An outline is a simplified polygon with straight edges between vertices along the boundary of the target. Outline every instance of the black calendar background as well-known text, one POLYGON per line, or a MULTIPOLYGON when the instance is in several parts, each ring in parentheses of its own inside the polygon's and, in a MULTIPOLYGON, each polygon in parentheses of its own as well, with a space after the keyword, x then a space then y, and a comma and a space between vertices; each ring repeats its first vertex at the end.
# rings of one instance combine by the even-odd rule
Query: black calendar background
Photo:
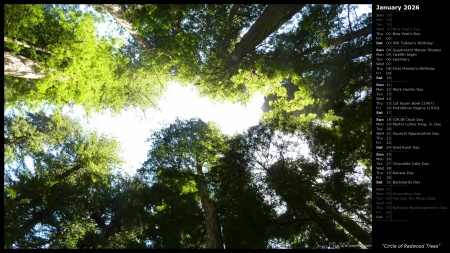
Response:
MULTIPOLYGON (((447 127, 448 109, 447 102, 450 98, 446 93, 447 87, 450 83, 448 79, 449 70, 447 62, 448 56, 448 50, 445 27, 446 8, 441 4, 431 3, 389 2, 373 4, 373 36, 374 50, 378 48, 376 44, 376 13, 391 14, 392 28, 402 28, 415 27, 420 28, 420 37, 396 35, 392 37, 392 41, 406 41, 433 42, 433 45, 392 45, 392 49, 399 48, 441 49, 441 52, 431 52, 419 53, 414 57, 408 57, 409 61, 393 61, 391 66, 399 68, 403 67, 408 68, 430 66, 434 67, 435 71, 410 71, 402 70, 392 71, 392 87, 422 88, 424 92, 412 92, 392 91, 392 102, 420 102, 434 106, 438 106, 439 110, 392 110, 392 116, 407 116, 411 118, 422 118, 427 122, 439 123, 432 127, 415 127, 413 131, 419 132, 423 131, 439 133, 439 136, 424 136, 392 135, 393 146, 398 145, 408 146, 413 145, 420 146, 420 150, 409 150, 405 152, 392 152, 392 158, 394 162, 404 162, 413 161, 429 163, 429 166, 418 166, 415 170, 415 178, 420 184, 406 186, 408 192, 419 192, 424 196, 433 196, 436 201, 412 201, 414 206, 431 203, 436 206, 448 207, 448 191, 450 184, 446 176, 449 169, 448 162, 447 127), (402 6, 402 11, 377 10, 378 6, 402 6), (405 8, 417 8, 413 6, 419 6, 418 10, 405 10, 405 8)), ((393 221, 376 219, 375 191, 376 183, 375 179, 376 167, 373 165, 373 192, 374 196, 373 233, 373 249, 408 247, 412 245, 420 246, 437 245, 439 249, 448 247, 448 209, 430 210, 392 210, 393 221)), ((375 87, 377 71, 376 64, 376 55, 374 51, 373 56, 373 82, 375 87)), ((393 132, 402 132, 411 131, 412 127, 395 127, 393 132)), ((377 117, 375 99, 373 99, 373 116, 377 117)), ((373 146, 375 147, 375 119, 374 122, 373 146)), ((393 187, 393 191, 401 192, 400 187, 393 187)), ((374 161, 377 150, 373 148, 374 161)), ((393 200, 392 207, 397 204, 393 200)))

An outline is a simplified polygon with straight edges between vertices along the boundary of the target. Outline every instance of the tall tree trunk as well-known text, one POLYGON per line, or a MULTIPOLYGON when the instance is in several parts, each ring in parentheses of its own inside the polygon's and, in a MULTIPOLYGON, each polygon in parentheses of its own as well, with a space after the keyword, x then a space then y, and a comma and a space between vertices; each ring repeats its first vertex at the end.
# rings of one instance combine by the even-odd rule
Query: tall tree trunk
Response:
MULTIPOLYGON (((369 25, 365 27, 360 29, 340 36, 333 39, 333 40, 327 47, 339 45, 337 44, 345 42, 358 38, 362 37, 367 36, 372 33, 372 24, 369 24, 369 25)), ((316 46, 302 52, 301 55, 305 55, 309 54, 313 52, 317 52, 323 50, 323 46, 316 46)))
POLYGON ((229 58, 226 67, 228 72, 233 75, 237 73, 239 65, 243 58, 254 50, 257 45, 258 45, 271 34, 277 30, 281 26, 290 19, 303 8, 307 4, 269 4, 248 31, 236 45, 229 58))
MULTIPOLYGON (((369 43, 365 45, 354 49, 348 52, 342 54, 336 57, 341 57, 349 61, 363 56, 371 55, 372 53, 372 45, 373 44, 369 43)), ((332 64, 336 64, 332 61, 336 58, 331 58, 320 62, 307 65, 308 64, 299 64, 294 67, 294 70, 297 74, 302 75, 303 71, 310 69, 314 69, 325 68, 332 65, 332 64)))
POLYGON ((372 236, 365 230, 359 226, 356 222, 340 212, 334 207, 329 205, 324 199, 320 198, 316 203, 317 206, 327 214, 327 215, 338 223, 353 236, 357 239, 362 243, 366 245, 372 245, 372 236))
POLYGON ((22 225, 20 229, 21 229, 22 234, 24 234, 28 233, 31 229, 35 227, 35 225, 42 221, 45 217, 46 216, 52 212, 51 210, 45 209, 33 214, 33 216, 22 225))
POLYGON ((314 221, 321 229, 325 235, 330 241, 330 242, 339 243, 344 243, 348 242, 348 238, 344 232, 340 230, 337 229, 336 224, 333 223, 332 219, 325 217, 317 212, 314 207, 308 207, 307 210, 310 216, 314 221))
POLYGON ((349 52, 348 51, 347 58, 350 59, 356 59, 356 58, 372 54, 372 50, 373 48, 371 43, 370 43, 355 49, 349 52))
POLYGON ((9 52, 4 51, 4 76, 12 76, 21 78, 38 79, 44 78, 45 74, 42 67, 37 63, 30 59, 19 55, 14 55, 9 52))
POLYGON ((213 200, 209 196, 209 194, 204 176, 202 170, 202 165, 198 164, 196 167, 197 177, 197 188, 199 192, 201 197, 201 201, 204 211, 205 215, 206 235, 206 244, 205 248, 211 249, 209 248, 223 249, 223 243, 220 224, 217 208, 213 200))
POLYGON ((234 18, 239 8, 240 8, 240 4, 233 4, 231 10, 230 9, 230 14, 228 20, 228 26, 231 26, 234 18))
POLYGON ((369 35, 370 34, 372 34, 372 24, 367 25, 367 26, 360 29, 341 36, 335 39, 333 46, 334 45, 347 41, 353 40, 353 39, 369 35))
POLYGON ((101 7, 111 15, 118 23, 121 26, 130 33, 130 34, 136 43, 140 45, 144 50, 150 50, 153 48, 152 47, 143 37, 139 35, 137 30, 133 28, 133 24, 131 20, 126 19, 123 17, 123 13, 126 9, 124 5, 118 4, 102 4, 101 7))
POLYGON ((344 209, 349 210, 347 211, 355 215, 362 221, 367 224, 372 224, 372 220, 369 213, 368 216, 366 216, 357 210, 354 209, 356 208, 342 203, 340 203, 344 209))
MULTIPOLYGON (((280 51, 282 52, 277 54, 269 56, 269 61, 280 63, 277 65, 284 65, 288 67, 293 67, 295 72, 300 75, 308 69, 323 67, 326 67, 333 60, 325 60, 321 62, 313 63, 308 64, 299 60, 294 60, 306 55, 324 50, 323 47, 318 45, 305 50, 298 55, 299 56, 295 55, 295 57, 291 57, 291 60, 288 58, 291 53, 288 49, 284 49, 280 51)), ((334 46, 344 42, 350 41, 354 39, 363 37, 372 34, 372 24, 360 29, 340 36, 335 38, 327 47, 334 46)), ((363 56, 372 54, 372 44, 368 42, 368 44, 348 52, 343 56, 350 60, 363 56)))

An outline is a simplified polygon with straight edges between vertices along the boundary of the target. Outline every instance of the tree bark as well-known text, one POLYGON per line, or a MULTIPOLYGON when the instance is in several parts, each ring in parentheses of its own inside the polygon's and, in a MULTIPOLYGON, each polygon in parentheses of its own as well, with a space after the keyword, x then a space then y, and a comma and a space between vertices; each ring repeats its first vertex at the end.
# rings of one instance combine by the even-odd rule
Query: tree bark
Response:
POLYGON ((226 66, 227 70, 233 75, 237 73, 239 65, 243 58, 254 50, 254 48, 286 22, 302 9, 307 4, 269 4, 264 10, 263 12, 249 30, 236 45, 229 58, 226 66))
POLYGON ((56 179, 61 180, 66 178, 76 171, 79 170, 83 168, 80 164, 77 164, 75 165, 70 169, 55 177, 56 179))
POLYGON ((338 223, 353 236, 357 239, 362 243, 366 245, 372 245, 372 238, 370 234, 362 228, 354 221, 348 217, 339 212, 336 208, 330 205, 329 205, 324 199, 320 198, 316 203, 316 205, 334 220, 338 223))
POLYGON ((4 36, 4 40, 5 42, 9 40, 14 42, 20 46, 27 48, 34 49, 32 50, 38 51, 49 54, 50 54, 51 56, 52 52, 46 50, 35 46, 24 43, 20 41, 15 40, 11 40, 6 36, 4 36))
MULTIPOLYGON (((337 45, 340 43, 346 42, 358 38, 372 34, 372 24, 369 25, 359 30, 348 33, 335 38, 332 42, 328 47, 337 45)), ((302 52, 301 55, 305 55, 310 53, 315 52, 322 50, 323 50, 323 46, 316 46, 302 52)))
POLYGON ((10 145, 11 143, 10 139, 6 137, 4 137, 4 145, 10 145))
MULTIPOLYGON (((370 55, 372 54, 372 44, 370 43, 358 48, 356 48, 346 53, 342 53, 342 58, 349 60, 349 61, 363 56, 370 55)), ((334 64, 332 59, 328 59, 330 60, 325 60, 321 62, 309 65, 298 64, 294 69, 295 72, 300 75, 306 70, 309 69, 313 69, 324 68, 332 64, 334 64)))
POLYGON ((51 212, 51 210, 44 209, 34 214, 32 218, 26 221, 20 228, 23 234, 25 234, 29 232, 35 225, 42 221, 45 216, 51 212))
POLYGON ((347 58, 350 59, 356 59, 356 58, 372 54, 372 44, 370 43, 358 48, 356 48, 347 54, 347 58))
POLYGON ((357 210, 356 211, 354 207, 346 205, 341 203, 342 207, 358 217, 361 220, 365 223, 368 224, 372 224, 372 220, 371 220, 370 216, 368 217, 362 214, 357 210))
POLYGON ((143 37, 139 35, 137 30, 133 28, 133 24, 131 20, 126 19, 123 17, 123 13, 126 9, 124 5, 118 4, 102 4, 103 9, 107 11, 118 23, 121 26, 130 33, 130 34, 136 43, 141 46, 144 50, 150 50, 153 48, 152 47, 143 37))
POLYGON ((205 248, 212 249, 223 249, 223 242, 222 237, 219 217, 218 213, 217 208, 214 202, 209 196, 209 194, 204 176, 202 170, 202 165, 198 164, 196 167, 197 177, 197 188, 199 192, 201 197, 201 201, 204 211, 205 215, 206 235, 206 243, 205 248))
POLYGON ((30 59, 19 55, 14 55, 9 52, 4 51, 4 76, 12 76, 21 78, 38 79, 44 78, 45 74, 42 67, 37 63, 30 59))
POLYGON ((229 17, 228 18, 228 26, 231 26, 234 18, 240 6, 240 4, 233 4, 231 8, 229 17))
POLYGON ((321 229, 325 235, 330 241, 330 242, 339 243, 339 242, 344 243, 348 242, 348 238, 344 232, 336 228, 336 224, 334 224, 330 218, 324 217, 322 215, 318 214, 314 207, 308 207, 308 212, 310 216, 314 221, 321 229))
POLYGON ((369 24, 369 25, 365 27, 360 29, 341 36, 337 38, 336 39, 334 45, 340 43, 347 41, 353 40, 353 39, 369 35, 370 34, 372 34, 372 24, 369 24))

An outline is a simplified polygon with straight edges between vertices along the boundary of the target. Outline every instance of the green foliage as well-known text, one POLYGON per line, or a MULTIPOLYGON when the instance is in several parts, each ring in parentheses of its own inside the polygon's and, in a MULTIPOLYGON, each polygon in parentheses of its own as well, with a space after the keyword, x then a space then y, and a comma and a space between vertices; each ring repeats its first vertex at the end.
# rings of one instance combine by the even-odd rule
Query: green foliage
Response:
MULTIPOLYGON (((107 177, 121 161, 118 156, 118 149, 117 142, 93 133, 81 132, 79 124, 57 111, 49 116, 42 112, 28 113, 24 116, 5 115, 5 177, 4 183, 5 193, 5 227, 10 231, 5 237, 5 247, 38 248, 61 239, 59 233, 67 229, 65 224, 70 227, 75 218, 83 215, 86 211, 83 203, 93 187, 104 184, 107 177), (32 238, 42 229, 44 231, 40 242, 32 238), (32 245, 28 243, 39 243, 32 245)), ((77 237, 83 231, 79 231, 71 236, 77 237)))
POLYGON ((349 34, 370 24, 369 16, 355 17, 350 24, 346 24, 348 17, 354 13, 346 13, 356 6, 330 5, 308 5, 302 12, 303 16, 298 22, 298 29, 272 38, 274 45, 274 50, 268 53, 261 67, 267 71, 276 70, 280 73, 284 73, 284 81, 278 85, 270 86, 266 93, 266 107, 271 109, 263 115, 263 120, 273 128, 289 133, 303 133, 314 156, 318 159, 330 159, 332 168, 339 168, 354 173, 353 167, 357 164, 364 164, 366 176, 371 174, 371 117, 372 105, 371 94, 372 88, 370 55, 361 57, 353 56, 353 51, 371 44, 370 36, 365 35, 348 40, 343 39, 343 34, 349 34))
POLYGON ((31 108, 38 108, 45 100, 55 105, 80 104, 89 112, 110 108, 117 112, 126 107, 134 107, 139 106, 144 109, 155 106, 155 99, 161 96, 162 85, 165 85, 163 75, 142 68, 135 71, 120 72, 120 69, 129 68, 130 59, 121 53, 120 48, 123 47, 116 38, 108 37, 98 38, 95 26, 96 20, 91 14, 81 11, 78 6, 24 5, 6 5, 5 14, 5 34, 9 39, 5 44, 5 50, 28 58, 36 62, 45 69, 46 76, 42 79, 24 81, 20 78, 8 77, 5 81, 5 107, 15 106, 19 102, 25 103, 31 108), (27 13, 25 18, 15 21, 16 17, 22 13, 27 13), (157 78, 162 79, 157 83, 157 78))
MULTIPOLYGON (((260 125, 250 128, 241 138, 238 145, 232 144, 233 156, 223 158, 228 172, 227 177, 217 181, 217 192, 231 182, 233 187, 223 189, 234 203, 236 209, 230 212, 236 216, 228 216, 227 212, 223 212, 223 222, 248 216, 244 213, 239 213, 241 206, 247 206, 250 200, 239 202, 240 197, 253 188, 245 183, 247 175, 237 172, 237 168, 247 167, 251 178, 250 182, 255 183, 256 189, 250 196, 258 196, 257 192, 272 204, 278 214, 265 216, 260 213, 256 218, 247 217, 247 222, 262 217, 266 217, 258 231, 264 231, 269 241, 278 241, 294 248, 316 248, 321 247, 337 236, 352 241, 359 240, 357 230, 366 235, 370 235, 370 215, 371 209, 370 178, 365 177, 352 153, 340 153, 342 162, 337 164, 332 158, 332 153, 318 153, 311 142, 310 158, 303 156, 299 151, 301 140, 310 140, 307 132, 293 134, 287 136, 277 131, 271 130, 269 126, 260 125), (349 217, 355 217, 363 225, 345 224, 345 231, 339 224, 349 217), (242 183, 247 186, 240 189, 242 183), (235 189, 239 189, 239 193, 234 193, 235 189), (236 180, 232 179, 236 173, 236 180), (330 215, 334 220, 330 220, 330 215)), ((326 143, 331 143, 322 136, 316 136, 333 152, 339 152, 333 144, 330 148, 326 143)), ((244 231, 246 222, 242 220, 235 226, 244 231)), ((265 208, 254 206, 252 210, 256 208, 260 212, 265 208)), ((227 232, 227 223, 224 223, 224 236, 227 232)), ((221 204, 223 209, 230 204, 226 202, 221 204)), ((252 233, 248 232, 240 238, 246 238, 252 233)), ((303 129, 307 131, 306 124, 303 129)))
POLYGON ((133 248, 137 249, 147 247, 142 240, 143 230, 141 215, 142 207, 140 195, 142 184, 135 178, 123 176, 118 173, 113 175, 109 175, 107 180, 108 184, 101 184, 91 190, 84 205, 93 226, 84 233, 76 242, 76 248, 83 249, 96 249, 107 248, 122 249, 133 248))
POLYGON ((199 4, 171 5, 148 4, 146 5, 132 5, 125 12, 124 17, 133 20, 133 24, 138 30, 140 35, 148 39, 154 49, 150 52, 146 52, 153 58, 161 57, 164 61, 163 66, 175 66, 177 71, 176 76, 181 83, 199 83, 200 94, 220 100, 237 101, 246 102, 253 93, 254 89, 261 88, 256 86, 249 89, 245 87, 246 83, 230 81, 231 76, 227 75, 224 66, 224 61, 229 55, 238 39, 240 32, 256 19, 257 15, 262 11, 263 5, 240 5, 237 14, 230 20, 229 12, 232 5, 199 4))
POLYGON ((212 164, 217 160, 217 156, 221 149, 221 147, 224 143, 219 130, 211 123, 205 123, 199 119, 192 119, 184 121, 178 119, 164 129, 153 132, 151 136, 148 140, 152 146, 149 152, 149 159, 146 164, 158 167, 170 169, 177 169, 194 171, 197 164, 212 164))
POLYGON ((156 5, 128 5, 124 15, 154 49, 142 51, 134 41, 126 42, 110 37, 98 38, 95 31, 96 17, 81 11, 77 5, 5 5, 5 50, 32 60, 44 68, 47 77, 35 80, 6 76, 4 81, 5 107, 24 106, 35 109, 44 103, 58 105, 82 104, 88 112, 111 108, 117 112, 126 107, 154 107, 169 80, 196 85, 201 94, 220 101, 247 102, 257 92, 264 92, 269 110, 259 125, 249 128, 245 133, 231 137, 225 136, 211 123, 206 123, 198 119, 178 120, 162 129, 154 131, 150 137, 148 159, 138 171, 136 177, 126 177, 112 172, 121 162, 118 156, 119 147, 117 142, 95 133, 81 131, 80 125, 57 111, 5 115, 4 127, 5 173, 4 180, 5 248, 203 248, 205 244, 205 211, 198 185, 199 179, 205 178, 210 199, 218 209, 225 248, 275 248, 281 245, 293 248, 319 248, 338 236, 355 245, 371 232, 371 62, 368 56, 355 56, 353 51, 370 46, 370 35, 344 41, 343 36, 371 24, 371 15, 347 20, 353 5, 309 5, 303 9, 294 27, 272 34, 250 54, 244 56, 237 74, 231 75, 225 65, 243 30, 258 18, 265 5, 156 5), (302 156, 299 149, 309 147, 309 156, 302 156))
POLYGON ((205 233, 204 229, 205 223, 204 212, 200 207, 200 198, 198 182, 199 178, 205 176, 197 171, 197 165, 203 166, 205 171, 209 171, 212 165, 216 163, 219 155, 225 144, 224 138, 220 132, 213 124, 204 122, 198 119, 183 120, 177 119, 175 122, 160 130, 154 131, 148 140, 151 144, 151 148, 148 154, 148 159, 138 171, 138 175, 148 184, 148 194, 153 196, 146 201, 146 216, 152 221, 145 230, 149 239, 154 243, 153 248, 202 248, 205 242, 205 233))
POLYGON ((250 164, 249 153, 249 146, 241 136, 237 136, 229 141, 229 147, 217 163, 211 170, 214 180, 214 196, 218 204, 221 217, 221 223, 223 231, 224 241, 227 249, 241 248, 267 248, 270 235, 267 224, 276 216, 272 206, 265 203, 263 195, 253 178, 250 164))
POLYGON ((183 189, 192 185, 192 181, 187 180, 185 173, 177 174, 181 171, 173 171, 173 173, 160 173, 158 176, 158 182, 154 182, 151 186, 145 186, 141 192, 140 198, 142 205, 139 209, 142 209, 140 216, 144 222, 143 225, 143 232, 142 237, 152 242, 151 248, 202 248, 204 243, 204 220, 199 203, 199 199, 197 190, 191 191, 187 192, 183 189))
MULTIPOLYGON (((298 22, 298 29, 272 38, 274 49, 270 51, 261 63, 263 71, 281 73, 288 82, 296 88, 285 97, 277 91, 277 86, 271 86, 265 95, 273 94, 277 97, 272 101, 273 110, 264 116, 267 121, 286 131, 301 130, 295 127, 300 121, 306 123, 312 120, 325 124, 336 124, 343 119, 351 121, 351 117, 342 117, 348 111, 353 111, 355 107, 365 107, 369 110, 370 103, 365 102, 371 98, 371 62, 370 57, 355 57, 352 52, 371 43, 370 36, 361 36, 347 41, 344 35, 361 28, 367 26, 367 16, 356 18, 350 23, 351 27, 345 24, 349 15, 344 5, 309 5, 302 10, 302 17, 298 22), (306 115, 305 119, 297 119, 298 115, 306 115)), ((282 83, 283 86, 288 87, 288 85, 282 83)), ((366 118, 366 122, 370 119, 366 118)))

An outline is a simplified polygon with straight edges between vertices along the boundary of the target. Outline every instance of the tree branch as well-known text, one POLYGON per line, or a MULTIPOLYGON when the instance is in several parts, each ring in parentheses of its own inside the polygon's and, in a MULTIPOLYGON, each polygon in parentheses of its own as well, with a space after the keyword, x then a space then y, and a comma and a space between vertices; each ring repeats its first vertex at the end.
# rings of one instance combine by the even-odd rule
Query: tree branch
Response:
POLYGON ((9 39, 5 34, 4 38, 4 42, 11 41, 23 47, 28 48, 45 53, 52 55, 52 52, 49 51, 32 45, 30 45, 20 41, 9 39))
POLYGON ((70 169, 55 177, 56 179, 61 180, 66 178, 76 171, 82 169, 80 168, 84 168, 79 164, 77 164, 70 169))

